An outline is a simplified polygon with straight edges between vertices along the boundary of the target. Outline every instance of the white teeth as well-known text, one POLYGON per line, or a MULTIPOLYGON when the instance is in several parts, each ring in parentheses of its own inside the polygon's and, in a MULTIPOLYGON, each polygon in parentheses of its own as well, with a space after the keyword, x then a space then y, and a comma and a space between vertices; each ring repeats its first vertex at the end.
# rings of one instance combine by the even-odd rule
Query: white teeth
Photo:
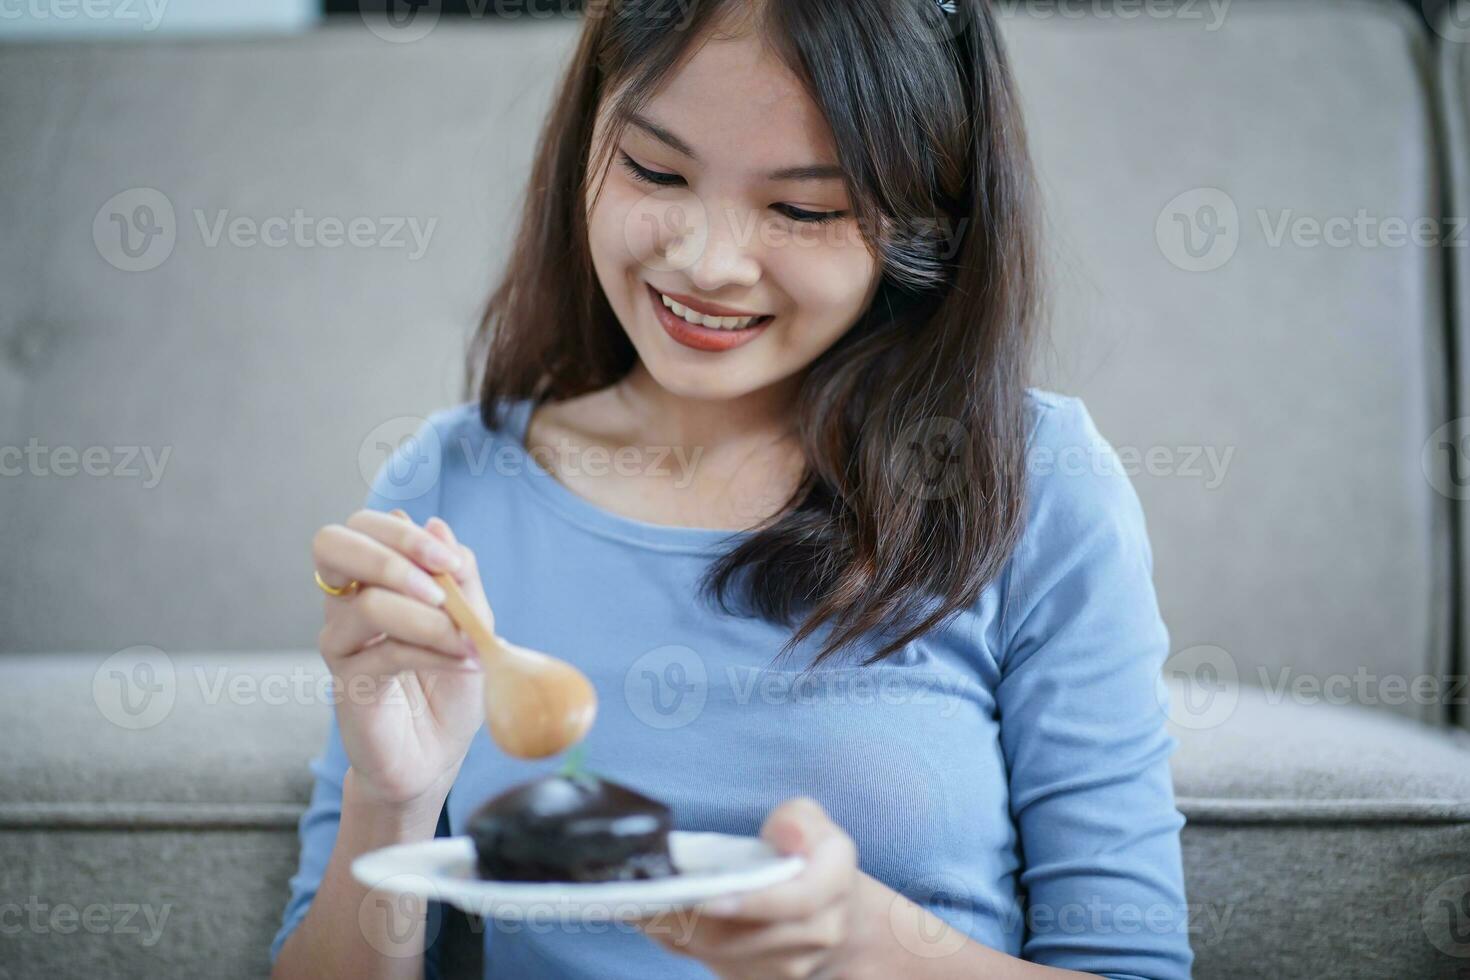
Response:
POLYGON ((664 305, 678 316, 693 324, 718 329, 742 329, 748 327, 761 317, 725 317, 709 316, 697 313, 674 301, 664 294, 659 293, 664 305))

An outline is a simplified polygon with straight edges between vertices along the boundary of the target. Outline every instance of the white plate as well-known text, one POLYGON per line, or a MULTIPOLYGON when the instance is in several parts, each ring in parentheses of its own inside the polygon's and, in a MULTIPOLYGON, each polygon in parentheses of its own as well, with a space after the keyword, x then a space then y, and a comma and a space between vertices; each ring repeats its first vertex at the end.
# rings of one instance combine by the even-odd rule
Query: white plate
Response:
POLYGON ((671 858, 679 873, 667 878, 595 883, 490 881, 478 878, 473 841, 467 835, 391 846, 357 857, 350 866, 355 879, 372 889, 393 894, 408 894, 452 904, 480 916, 505 919, 557 917, 563 921, 593 921, 647 915, 706 901, 715 897, 762 889, 798 875, 805 862, 799 855, 782 856, 760 838, 705 832, 672 831, 669 836, 671 858))

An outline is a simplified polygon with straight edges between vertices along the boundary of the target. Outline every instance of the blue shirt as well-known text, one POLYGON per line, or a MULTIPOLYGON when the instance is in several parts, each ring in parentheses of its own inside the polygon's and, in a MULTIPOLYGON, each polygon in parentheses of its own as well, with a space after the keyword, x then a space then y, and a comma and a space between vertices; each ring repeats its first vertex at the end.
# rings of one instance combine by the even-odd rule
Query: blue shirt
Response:
MULTIPOLYGON (((485 429, 472 402, 437 412, 379 471, 366 505, 383 511, 402 506, 419 523, 438 513, 476 554, 499 633, 517 644, 551 652, 580 666, 598 689, 599 713, 584 748, 587 768, 670 804, 678 829, 757 835, 768 811, 794 795, 814 796, 857 843, 860 868, 981 943, 1033 962, 1118 978, 1187 979, 1192 965, 1179 836, 1184 819, 1175 805, 1168 761, 1177 741, 1165 728, 1168 698, 1161 674, 1170 639, 1157 605, 1145 519, 1129 477, 1079 399, 1031 388, 1028 525, 1004 571, 960 617, 866 669, 847 658, 794 683, 827 632, 821 629, 777 670, 767 667, 790 631, 764 621, 721 614, 697 600, 697 582, 711 558, 744 532, 656 525, 607 512, 559 482, 523 448, 530 401, 513 403, 504 433, 485 429)), ((488 923, 484 933, 487 977, 574 980, 676 980, 712 976, 698 961, 668 953, 629 924, 488 923)), ((271 960, 311 902, 335 841, 347 759, 334 721, 324 749, 311 765, 316 787, 300 824, 301 856, 271 960)), ((448 796, 442 830, 462 835, 469 814, 489 796, 558 767, 559 760, 523 761, 504 756, 481 729, 448 796)))

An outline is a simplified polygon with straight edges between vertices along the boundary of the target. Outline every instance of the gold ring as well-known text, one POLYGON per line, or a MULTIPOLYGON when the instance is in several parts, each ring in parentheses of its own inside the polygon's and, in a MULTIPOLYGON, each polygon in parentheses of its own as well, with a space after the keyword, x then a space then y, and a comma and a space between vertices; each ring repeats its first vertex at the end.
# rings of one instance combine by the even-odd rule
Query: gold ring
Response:
POLYGON ((321 590, 327 594, 333 596, 340 596, 355 592, 358 588, 360 584, 357 580, 353 580, 343 587, 338 588, 334 588, 328 585, 321 577, 319 570, 314 571, 315 582, 321 590))

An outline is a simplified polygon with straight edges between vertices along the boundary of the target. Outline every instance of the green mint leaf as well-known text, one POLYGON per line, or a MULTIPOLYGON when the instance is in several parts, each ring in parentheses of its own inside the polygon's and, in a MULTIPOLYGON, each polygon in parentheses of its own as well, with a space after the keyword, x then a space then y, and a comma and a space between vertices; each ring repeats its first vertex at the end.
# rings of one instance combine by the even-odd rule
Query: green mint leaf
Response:
POLYGON ((584 772, 583 758, 584 752, 582 744, 578 743, 568 751, 559 775, 568 778, 576 777, 584 772))

